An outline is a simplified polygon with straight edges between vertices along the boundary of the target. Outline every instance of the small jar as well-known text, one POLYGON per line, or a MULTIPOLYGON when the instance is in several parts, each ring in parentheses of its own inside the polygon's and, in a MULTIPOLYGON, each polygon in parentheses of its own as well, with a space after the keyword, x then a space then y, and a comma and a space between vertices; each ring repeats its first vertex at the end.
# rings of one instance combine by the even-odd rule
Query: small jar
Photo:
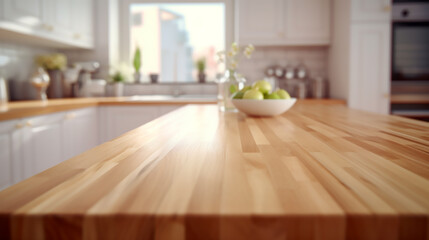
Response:
POLYGON ((228 69, 225 73, 223 77, 218 80, 218 104, 220 111, 225 112, 236 112, 237 110, 232 103, 231 99, 233 94, 243 88, 246 81, 243 76, 239 74, 234 70, 228 69))

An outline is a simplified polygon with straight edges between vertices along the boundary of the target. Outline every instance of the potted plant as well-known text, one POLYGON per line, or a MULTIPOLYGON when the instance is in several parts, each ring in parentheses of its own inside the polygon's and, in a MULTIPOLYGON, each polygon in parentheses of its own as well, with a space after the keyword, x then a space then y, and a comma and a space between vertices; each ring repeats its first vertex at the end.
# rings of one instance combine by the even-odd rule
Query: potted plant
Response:
POLYGON ((137 46, 134 54, 133 65, 135 70, 134 77, 134 81, 136 82, 140 82, 141 80, 141 75, 140 71, 141 65, 141 52, 139 47, 137 46))
POLYGON ((113 95, 117 97, 123 96, 123 92, 124 84, 123 84, 125 81, 125 77, 121 72, 117 71, 112 77, 113 85, 113 95))
POLYGON ((132 74, 132 70, 131 66, 128 65, 130 64, 122 63, 118 65, 110 68, 110 77, 111 81, 113 84, 113 95, 117 97, 123 96, 124 86, 124 82, 127 82, 130 78, 132 74))
POLYGON ((198 71, 198 79, 200 83, 204 83, 206 79, 205 69, 206 65, 206 61, 205 58, 200 58, 196 63, 196 67, 198 71))

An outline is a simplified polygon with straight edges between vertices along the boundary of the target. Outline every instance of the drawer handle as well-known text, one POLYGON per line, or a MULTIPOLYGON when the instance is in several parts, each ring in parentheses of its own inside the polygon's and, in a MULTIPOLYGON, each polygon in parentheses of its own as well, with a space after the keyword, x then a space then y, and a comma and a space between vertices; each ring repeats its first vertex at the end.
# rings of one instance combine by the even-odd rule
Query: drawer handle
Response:
POLYGON ((27 121, 25 125, 29 127, 32 127, 33 125, 32 121, 27 121))
POLYGON ((75 113, 70 113, 66 114, 65 118, 68 119, 73 119, 77 116, 76 115, 75 113))
POLYGON ((383 8, 384 11, 386 12, 390 12, 392 8, 391 9, 391 5, 385 5, 383 8))
POLYGON ((16 124, 15 127, 16 129, 20 129, 24 127, 24 124, 20 123, 16 124))

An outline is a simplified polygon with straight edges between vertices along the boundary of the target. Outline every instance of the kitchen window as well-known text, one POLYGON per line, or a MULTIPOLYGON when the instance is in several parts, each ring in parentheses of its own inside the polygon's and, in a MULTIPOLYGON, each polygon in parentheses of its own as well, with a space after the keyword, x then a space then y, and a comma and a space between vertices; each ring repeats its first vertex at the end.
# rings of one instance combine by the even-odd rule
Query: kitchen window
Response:
POLYGON ((126 5, 125 10, 129 19, 124 24, 128 31, 123 38, 122 50, 123 54, 122 59, 131 63, 137 47, 140 49, 142 66, 140 72, 145 75, 158 74, 158 82, 180 82, 198 82, 197 60, 203 60, 205 64, 206 81, 211 82, 215 80, 217 75, 224 71, 224 66, 217 64, 216 53, 224 49, 226 45, 232 42, 232 36, 233 28, 232 24, 227 25, 227 22, 232 22, 231 1, 191 1, 187 2, 171 1, 160 3, 145 1, 132 1, 126 5))

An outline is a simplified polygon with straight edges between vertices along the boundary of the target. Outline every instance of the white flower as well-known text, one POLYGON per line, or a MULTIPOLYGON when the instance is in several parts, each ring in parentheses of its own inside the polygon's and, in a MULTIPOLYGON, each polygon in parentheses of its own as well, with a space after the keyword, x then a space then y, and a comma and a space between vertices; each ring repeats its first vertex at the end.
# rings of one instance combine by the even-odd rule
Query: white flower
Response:
MULTIPOLYGON (((227 68, 232 70, 236 70, 236 67, 237 69, 240 58, 240 49, 239 45, 235 42, 234 41, 231 45, 231 49, 228 51, 221 51, 217 53, 218 61, 218 63, 225 63, 227 64, 227 68)), ((253 45, 249 44, 244 50, 242 53, 245 57, 250 58, 252 54, 255 49, 253 45)))
POLYGON ((237 43, 235 42, 234 41, 231 45, 231 50, 233 53, 233 55, 236 55, 239 51, 239 47, 237 43))
POLYGON ((218 53, 217 51, 218 63, 222 63, 225 62, 224 55, 225 55, 225 51, 219 51, 218 53))
POLYGON ((113 66, 109 69, 110 76, 115 74, 118 73, 122 74, 125 78, 125 82, 133 80, 132 79, 133 72, 133 68, 128 64, 124 62, 122 62, 117 65, 113 66))
POLYGON ((252 57, 251 56, 252 52, 248 50, 246 50, 245 49, 244 54, 248 59, 252 57))
POLYGON ((255 48, 254 47, 252 44, 249 44, 245 49, 243 53, 247 58, 250 58, 255 48))
POLYGON ((232 70, 235 70, 237 68, 238 64, 239 63, 235 60, 233 58, 230 62, 230 65, 229 63, 230 67, 228 67, 232 70))
POLYGON ((229 52, 228 50, 227 56, 230 58, 234 57, 237 53, 231 50, 229 52))

